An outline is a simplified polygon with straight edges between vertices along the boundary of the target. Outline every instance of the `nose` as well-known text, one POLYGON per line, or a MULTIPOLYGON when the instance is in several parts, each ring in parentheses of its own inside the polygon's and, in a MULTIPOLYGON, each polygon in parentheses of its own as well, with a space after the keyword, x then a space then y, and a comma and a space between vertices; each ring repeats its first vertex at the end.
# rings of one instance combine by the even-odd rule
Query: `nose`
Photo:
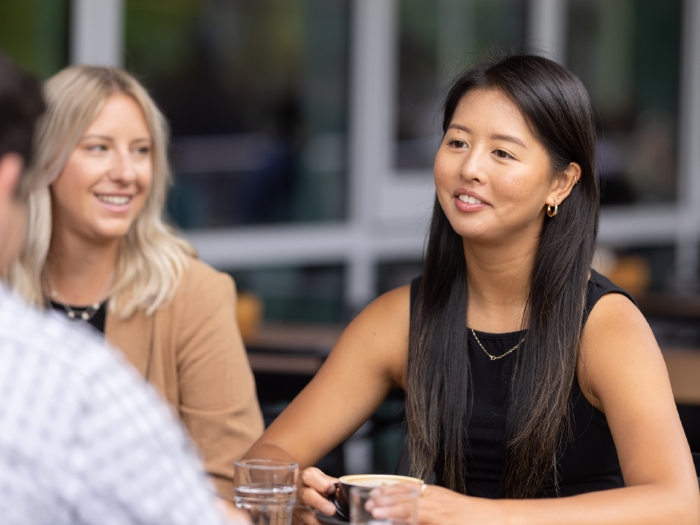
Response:
POLYGON ((110 179, 116 182, 127 184, 136 180, 137 176, 136 166, 129 151, 116 150, 114 157, 114 161, 109 172, 110 179))
POLYGON ((483 182, 486 176, 484 169, 484 160, 485 153, 479 148, 475 147, 467 151, 464 156, 460 171, 461 178, 466 181, 483 182))

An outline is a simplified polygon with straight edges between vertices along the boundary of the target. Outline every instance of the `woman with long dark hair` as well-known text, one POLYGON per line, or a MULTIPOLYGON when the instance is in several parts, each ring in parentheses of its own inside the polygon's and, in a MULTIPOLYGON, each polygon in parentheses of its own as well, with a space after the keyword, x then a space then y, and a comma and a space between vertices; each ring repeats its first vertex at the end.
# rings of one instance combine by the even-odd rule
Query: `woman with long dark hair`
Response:
MULTIPOLYGON (((256 443, 246 456, 292 458, 307 468, 354 431, 372 414, 393 386, 406 391, 408 440, 412 474, 427 480, 435 475, 419 503, 420 523, 495 523, 697 524, 700 519, 700 497, 689 448, 677 413, 661 353, 646 322, 628 294, 591 269, 598 223, 599 193, 595 164, 595 124, 587 92, 575 75, 548 59, 524 54, 476 66, 457 80, 448 94, 444 108, 443 133, 434 164, 436 196, 422 276, 408 286, 386 293, 371 304, 349 325, 318 375, 256 443)), ((335 510, 325 498, 335 481, 312 467, 303 471, 300 500, 330 515, 335 510)), ((399 488, 385 488, 373 511, 378 518, 402 512, 391 500, 399 488)))

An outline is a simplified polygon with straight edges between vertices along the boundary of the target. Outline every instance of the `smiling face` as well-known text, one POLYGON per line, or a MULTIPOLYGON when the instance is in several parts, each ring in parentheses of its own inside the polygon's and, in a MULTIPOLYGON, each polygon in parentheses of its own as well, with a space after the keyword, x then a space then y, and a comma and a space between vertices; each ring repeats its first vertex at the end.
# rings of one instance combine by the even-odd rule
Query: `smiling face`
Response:
POLYGON ((448 129, 437 152, 434 168, 435 185, 438 199, 450 223, 457 233, 467 240, 504 243, 523 236, 535 239, 539 237, 544 219, 545 204, 561 204, 560 180, 553 173, 548 153, 539 141, 533 136, 517 106, 499 90, 476 88, 466 93, 457 106, 448 129))
POLYGON ((92 243, 101 243, 120 239, 126 234, 145 204, 152 181, 152 169, 151 138, 143 112, 138 104, 128 95, 114 94, 107 99, 98 115, 85 132, 70 156, 63 170, 51 187, 53 232, 73 235, 92 243))

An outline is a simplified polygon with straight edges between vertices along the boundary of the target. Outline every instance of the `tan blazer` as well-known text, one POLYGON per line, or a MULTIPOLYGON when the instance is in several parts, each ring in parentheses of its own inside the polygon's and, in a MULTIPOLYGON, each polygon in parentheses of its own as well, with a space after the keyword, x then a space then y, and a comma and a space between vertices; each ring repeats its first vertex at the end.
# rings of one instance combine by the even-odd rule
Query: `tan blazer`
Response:
POLYGON ((148 316, 141 310, 125 321, 109 311, 106 318, 105 333, 107 340, 123 351, 129 361, 163 396, 177 412, 203 457, 205 467, 221 496, 233 500, 233 478, 234 464, 262 433, 263 423, 256 395, 254 380, 236 321, 236 291, 232 278, 192 259, 172 302, 148 316))

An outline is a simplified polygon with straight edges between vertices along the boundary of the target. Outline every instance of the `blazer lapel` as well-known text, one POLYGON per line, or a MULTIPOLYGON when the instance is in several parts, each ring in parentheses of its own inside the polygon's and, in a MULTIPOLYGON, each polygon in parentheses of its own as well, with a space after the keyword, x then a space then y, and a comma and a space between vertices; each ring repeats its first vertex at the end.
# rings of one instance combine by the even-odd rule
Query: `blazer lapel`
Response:
POLYGON ((146 316, 143 310, 139 310, 126 320, 108 310, 105 325, 105 336, 108 342, 122 351, 127 359, 139 372, 145 379, 148 370, 153 332, 154 315, 146 316))

